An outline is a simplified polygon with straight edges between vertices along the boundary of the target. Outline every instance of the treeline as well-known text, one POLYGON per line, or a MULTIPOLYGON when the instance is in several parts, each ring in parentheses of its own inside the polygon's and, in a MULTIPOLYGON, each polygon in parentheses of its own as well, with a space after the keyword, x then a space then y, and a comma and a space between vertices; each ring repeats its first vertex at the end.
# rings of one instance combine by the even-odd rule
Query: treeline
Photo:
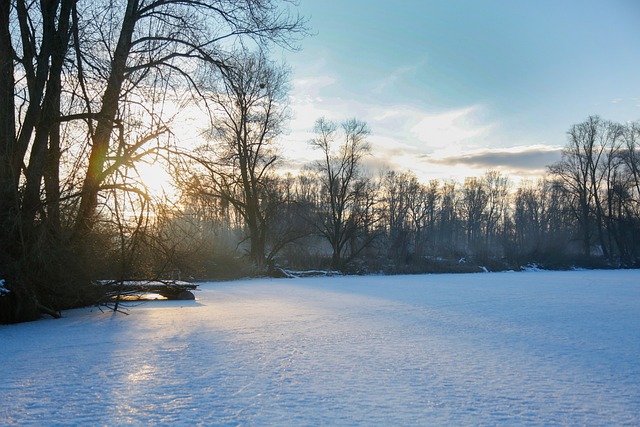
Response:
MULTIPOLYGON (((462 182, 433 180, 424 184, 411 172, 364 173, 362 166, 370 148, 366 142, 369 131, 365 123, 353 119, 340 125, 325 119, 317 120, 315 138, 309 143, 322 153, 321 160, 309 165, 297 175, 278 176, 275 168, 247 186, 256 189, 254 203, 244 190, 242 166, 235 169, 238 179, 222 191, 217 174, 206 168, 196 171, 203 160, 191 164, 183 188, 181 207, 157 218, 153 234, 162 235, 165 242, 183 242, 172 248, 170 260, 172 268, 205 277, 242 275, 282 268, 295 269, 331 269, 354 273, 379 273, 469 271, 516 269, 531 263, 547 268, 592 267, 620 268, 640 266, 640 190, 639 123, 618 124, 590 116, 585 122, 572 126, 568 133, 568 143, 559 162, 549 166, 548 174, 536 182, 523 182, 515 189, 508 177, 493 169, 480 177, 469 177, 462 182), (249 208, 257 212, 259 227, 252 229, 249 208)), ((165 253, 153 247, 151 253, 165 253)))

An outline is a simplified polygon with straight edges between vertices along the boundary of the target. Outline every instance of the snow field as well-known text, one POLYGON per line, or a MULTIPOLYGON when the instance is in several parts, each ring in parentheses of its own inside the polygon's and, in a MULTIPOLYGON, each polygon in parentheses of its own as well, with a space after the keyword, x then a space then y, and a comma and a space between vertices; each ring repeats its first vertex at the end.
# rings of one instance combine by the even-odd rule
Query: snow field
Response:
POLYGON ((343 277, 294 279, 265 279, 202 284, 196 301, 155 301, 130 309, 128 316, 87 309, 68 311, 63 319, 0 327, 0 425, 115 425, 126 424, 246 426, 327 425, 356 426, 425 425, 640 425, 640 271, 576 271, 448 275, 343 277))

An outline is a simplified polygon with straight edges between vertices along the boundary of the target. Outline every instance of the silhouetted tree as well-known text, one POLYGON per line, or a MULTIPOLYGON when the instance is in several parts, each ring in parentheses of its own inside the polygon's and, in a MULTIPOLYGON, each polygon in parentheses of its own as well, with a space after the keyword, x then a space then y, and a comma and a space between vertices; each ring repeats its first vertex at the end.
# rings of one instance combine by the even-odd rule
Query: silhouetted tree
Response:
POLYGON ((250 244, 249 257, 261 268, 265 263, 267 236, 273 211, 282 201, 277 193, 273 173, 278 158, 274 140, 281 135, 287 120, 288 72, 285 67, 275 65, 263 55, 246 52, 236 55, 236 60, 226 62, 230 65, 221 71, 221 78, 210 75, 208 95, 212 117, 211 143, 198 149, 198 161, 206 168, 207 176, 201 180, 203 195, 222 199, 233 206, 243 220, 247 230, 247 238, 250 244))
POLYGON ((509 181, 507 177, 502 176, 500 172, 494 170, 490 170, 484 175, 483 179, 486 189, 487 202, 485 210, 485 235, 486 245, 489 250, 495 249, 497 245, 497 238, 500 233, 500 224, 507 214, 509 199, 509 181))
POLYGON ((460 207, 461 216, 466 225, 467 243, 469 248, 473 249, 477 247, 478 241, 481 235, 482 226, 485 218, 485 209, 489 200, 485 184, 481 179, 473 177, 468 177, 465 181, 462 191, 460 207))
POLYGON ((339 136, 337 123, 321 118, 316 121, 315 129, 316 137, 310 141, 312 147, 321 151, 322 159, 314 163, 321 185, 320 204, 316 226, 317 232, 325 238, 331 246, 332 252, 331 268, 341 270, 349 259, 344 259, 344 249, 364 228, 361 204, 368 199, 367 184, 361 170, 363 158, 369 153, 370 147, 366 140, 370 132, 366 123, 355 119, 345 121, 341 125, 344 141, 336 150, 334 146, 339 136))
POLYGON ((388 248, 389 256, 397 262, 405 262, 407 259, 411 250, 409 246, 412 236, 409 214, 410 204, 411 190, 418 190, 418 188, 410 188, 412 184, 411 180, 412 176, 408 173, 398 174, 393 171, 391 171, 386 174, 383 187, 384 195, 382 200, 385 205, 387 228, 389 243, 388 248))

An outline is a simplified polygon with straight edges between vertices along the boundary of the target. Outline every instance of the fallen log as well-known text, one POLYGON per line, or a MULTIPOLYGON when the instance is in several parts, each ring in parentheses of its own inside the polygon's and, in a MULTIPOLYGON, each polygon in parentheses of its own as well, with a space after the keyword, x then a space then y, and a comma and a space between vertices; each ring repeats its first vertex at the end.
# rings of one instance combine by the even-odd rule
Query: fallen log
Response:
POLYGON ((194 300, 195 296, 192 291, 196 290, 199 285, 183 281, 169 280, 155 280, 153 281, 101 281, 97 283, 104 288, 107 297, 116 298, 124 296, 141 296, 145 294, 158 294, 170 300, 194 300))

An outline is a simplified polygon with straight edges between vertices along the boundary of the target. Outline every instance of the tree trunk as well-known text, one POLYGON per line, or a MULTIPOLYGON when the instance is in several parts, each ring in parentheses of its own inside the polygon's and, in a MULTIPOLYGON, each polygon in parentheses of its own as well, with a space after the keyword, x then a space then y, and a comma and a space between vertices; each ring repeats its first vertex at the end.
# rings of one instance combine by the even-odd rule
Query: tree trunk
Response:
MULTIPOLYGON (((45 164, 44 176, 47 210, 48 214, 47 223, 49 227, 49 231, 56 237, 60 235, 61 225, 60 200, 61 191, 60 186, 60 161, 61 157, 60 138, 60 124, 57 120, 49 131, 49 147, 45 164)), ((59 111, 60 103, 60 98, 58 102, 57 110, 59 111)))
POLYGON ((340 249, 334 245, 331 264, 331 269, 334 270, 341 270, 342 266, 341 258, 340 249))
POLYGON ((98 122, 92 140, 93 144, 90 155, 86 176, 83 184, 81 201, 75 225, 75 238, 80 237, 92 228, 100 187, 104 179, 103 173, 114 123, 118 109, 122 86, 126 76, 126 63, 130 52, 132 39, 138 17, 139 0, 128 0, 124 18, 119 37, 111 65, 111 69, 106 89, 102 98, 102 108, 97 118, 98 122))
POLYGON ((590 241, 589 218, 589 209, 587 204, 583 201, 581 208, 581 224, 582 230, 583 248, 583 252, 585 257, 589 257, 591 253, 590 248, 590 241))
POLYGON ((61 84, 61 77, 62 69, 68 48, 70 37, 71 1, 66 0, 62 3, 58 25, 58 29, 54 32, 51 50, 51 65, 39 121, 36 126, 36 133, 30 156, 29 165, 26 172, 26 183, 24 192, 22 213, 25 227, 30 229, 41 201, 40 192, 43 178, 47 164, 50 140, 59 145, 59 135, 52 135, 52 131, 59 131, 61 84))
POLYGON ((14 229, 16 216, 18 212, 18 193, 16 172, 12 165, 16 142, 15 133, 14 74, 13 59, 13 50, 10 31, 10 1, 1 1, 0 6, 0 274, 2 274, 8 260, 2 260, 4 253, 10 254, 15 252, 14 241, 15 236, 14 229))

